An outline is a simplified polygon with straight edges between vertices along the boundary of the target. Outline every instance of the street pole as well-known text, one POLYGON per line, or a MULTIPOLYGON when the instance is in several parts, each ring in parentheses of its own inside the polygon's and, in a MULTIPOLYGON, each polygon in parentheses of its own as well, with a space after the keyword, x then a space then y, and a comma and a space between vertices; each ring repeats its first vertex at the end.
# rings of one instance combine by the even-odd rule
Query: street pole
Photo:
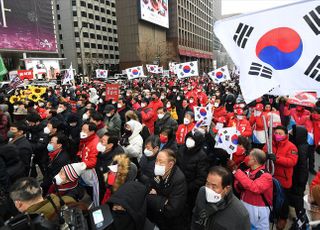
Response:
POLYGON ((83 42, 83 38, 82 31, 84 27, 82 26, 80 29, 80 35, 79 33, 80 39, 80 47, 81 59, 81 63, 83 75, 85 75, 84 67, 83 54, 83 49, 82 47, 84 46, 83 42))

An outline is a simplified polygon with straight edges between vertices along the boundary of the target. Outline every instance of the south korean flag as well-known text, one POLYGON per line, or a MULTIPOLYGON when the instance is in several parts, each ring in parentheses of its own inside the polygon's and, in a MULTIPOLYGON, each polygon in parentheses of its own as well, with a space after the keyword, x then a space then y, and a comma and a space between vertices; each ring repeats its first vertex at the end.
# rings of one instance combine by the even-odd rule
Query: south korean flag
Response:
POLYGON ((209 77, 217 84, 224 82, 228 80, 231 80, 230 75, 228 68, 228 66, 224 66, 208 73, 209 77))
POLYGON ((179 79, 188 77, 197 76, 199 75, 198 66, 198 62, 196 61, 192 61, 194 62, 189 62, 177 64, 175 66, 175 70, 177 75, 179 79))
POLYGON ((146 65, 147 70, 150 74, 151 73, 157 74, 158 72, 158 70, 159 66, 157 65, 146 65))
POLYGON ((196 127, 206 126, 210 126, 211 124, 212 118, 213 116, 212 112, 212 108, 211 104, 209 104, 205 107, 194 107, 194 112, 196 124, 196 127))
POLYGON ((129 80, 135 79, 137 78, 144 77, 143 66, 136 66, 138 67, 134 67, 126 69, 126 73, 128 77, 129 80))
POLYGON ((215 148, 219 148, 223 149, 228 152, 231 156, 230 159, 232 159, 233 153, 236 152, 238 143, 238 136, 240 135, 239 131, 236 130, 236 127, 231 127, 233 128, 225 128, 219 129, 218 133, 216 136, 216 141, 215 148))
POLYGON ((265 94, 282 95, 291 95, 298 91, 311 91, 320 92, 320 5, 319 0, 310 0, 284 6, 259 12, 224 19, 216 22, 214 27, 214 31, 216 35, 220 40, 236 65, 240 67, 240 84, 242 93, 246 102, 248 103, 265 94))

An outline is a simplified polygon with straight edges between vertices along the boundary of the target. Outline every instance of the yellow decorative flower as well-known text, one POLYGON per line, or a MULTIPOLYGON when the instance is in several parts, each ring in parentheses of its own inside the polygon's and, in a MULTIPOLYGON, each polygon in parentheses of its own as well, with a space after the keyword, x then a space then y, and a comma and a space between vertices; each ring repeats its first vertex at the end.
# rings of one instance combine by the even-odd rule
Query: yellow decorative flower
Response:
POLYGON ((42 97, 38 94, 33 94, 35 93, 31 94, 28 96, 28 99, 34 102, 38 102, 41 98, 42 97))
POLYGON ((13 95, 13 96, 10 97, 9 101, 12 105, 13 104, 18 101, 20 101, 20 97, 18 96, 13 95))
POLYGON ((31 87, 29 88, 32 93, 33 94, 42 95, 46 92, 46 88, 42 87, 31 87))

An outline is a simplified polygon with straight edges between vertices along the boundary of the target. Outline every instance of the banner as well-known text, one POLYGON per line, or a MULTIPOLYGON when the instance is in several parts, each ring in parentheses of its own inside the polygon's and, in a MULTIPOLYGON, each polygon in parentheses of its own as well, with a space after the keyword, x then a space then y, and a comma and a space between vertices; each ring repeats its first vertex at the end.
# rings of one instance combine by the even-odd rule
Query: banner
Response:
POLYGON ((33 78, 33 70, 17 70, 17 73, 21 80, 27 79, 28 80, 32 80, 33 78))
POLYGON ((192 61, 194 62, 189 62, 177 64, 175 66, 175 70, 177 75, 179 79, 188 77, 197 76, 199 75, 198 66, 198 62, 196 61, 192 61))
POLYGON ((163 71, 163 67, 158 67, 157 72, 158 74, 162 74, 164 70, 163 71))
POLYGON ((224 82, 228 80, 231 80, 230 75, 227 64, 226 66, 224 66, 208 73, 209 77, 217 84, 224 82))
POLYGON ((120 93, 120 85, 118 84, 106 84, 106 95, 105 100, 107 101, 111 100, 118 101, 120 93))
POLYGON ((236 127, 233 127, 229 128, 225 128, 219 129, 218 133, 216 136, 216 141, 215 148, 219 148, 223 149, 228 152, 231 156, 230 155, 230 159, 232 159, 233 153, 236 152, 238 143, 238 136, 240 135, 239 131, 236 130, 236 127))
POLYGON ((293 96, 289 97, 289 98, 287 101, 288 103, 298 105, 309 107, 314 107, 317 101, 317 94, 314 92, 301 92, 293 96))
POLYGON ((96 69, 96 78, 100 78, 107 79, 108 77, 108 70, 98 69, 96 69))
POLYGON ((143 68, 143 66, 136 66, 138 67, 134 67, 126 69, 126 73, 128 77, 129 80, 135 79, 141 77, 145 76, 144 75, 143 68))
POLYGON ((164 70, 162 74, 163 77, 170 77, 170 70, 164 70))
POLYGON ((158 70, 159 66, 157 65, 146 65, 147 70, 150 74, 151 73, 157 74, 158 72, 158 70))
POLYGON ((9 84, 9 88, 11 89, 8 93, 12 92, 11 91, 16 89, 16 88, 24 83, 24 81, 20 79, 18 75, 14 76, 16 77, 13 77, 9 84))
POLYGON ((256 99, 265 94, 282 95, 290 95, 298 91, 314 91, 320 94, 320 45, 319 41, 320 27, 319 1, 315 0, 310 0, 296 3, 285 6, 259 12, 227 18, 216 22, 214 26, 214 32, 222 43, 235 64, 240 67, 240 87, 245 100, 248 103, 256 99))
POLYGON ((1 0, 1 5, 2 15, 0 19, 0 49, 10 50, 33 51, 57 52, 57 46, 55 37, 53 13, 53 6, 51 0, 1 0))
POLYGON ((174 62, 169 62, 169 69, 171 74, 176 74, 175 65, 178 63, 174 62))

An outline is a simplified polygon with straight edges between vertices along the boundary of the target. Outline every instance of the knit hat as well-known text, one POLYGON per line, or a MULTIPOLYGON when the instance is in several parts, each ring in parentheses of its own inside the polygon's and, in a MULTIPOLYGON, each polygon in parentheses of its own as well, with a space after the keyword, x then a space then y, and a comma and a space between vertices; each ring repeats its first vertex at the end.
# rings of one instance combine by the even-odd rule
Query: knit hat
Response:
POLYGON ((63 166, 63 168, 65 172, 68 179, 72 182, 76 181, 79 178, 86 168, 87 167, 85 163, 83 162, 79 163, 76 163, 70 164, 63 166))

